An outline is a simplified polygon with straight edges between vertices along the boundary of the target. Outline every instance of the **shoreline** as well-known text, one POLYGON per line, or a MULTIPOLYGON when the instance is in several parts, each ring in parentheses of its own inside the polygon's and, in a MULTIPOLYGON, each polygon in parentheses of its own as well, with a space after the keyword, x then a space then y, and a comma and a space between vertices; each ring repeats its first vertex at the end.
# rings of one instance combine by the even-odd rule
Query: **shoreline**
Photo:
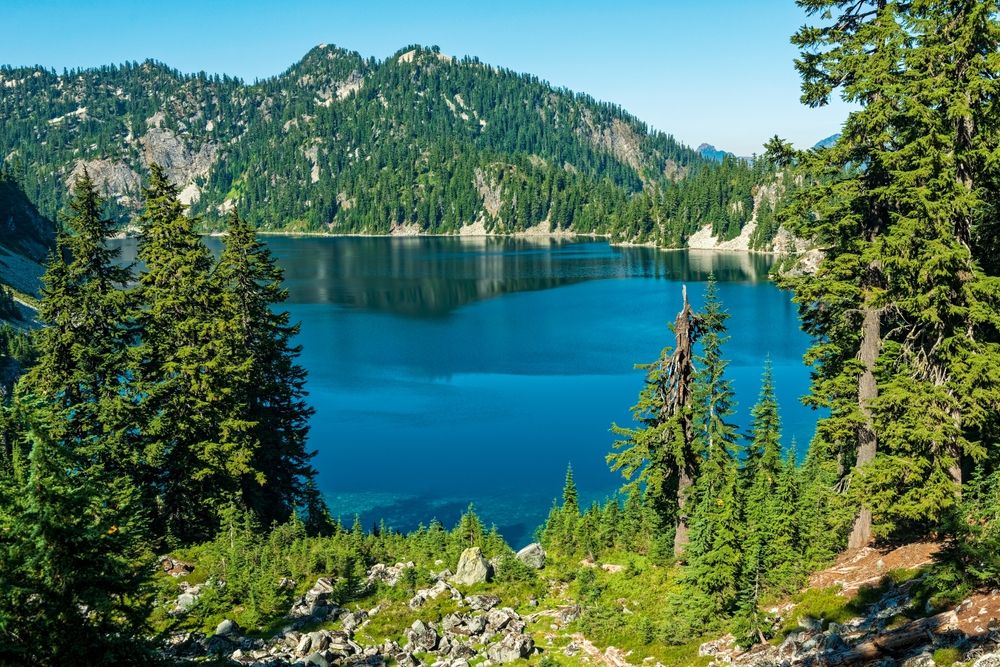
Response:
MULTIPOLYGON (((794 252, 726 247, 713 248, 699 247, 672 247, 658 246, 651 242, 634 243, 625 241, 621 242, 610 241, 610 234, 566 232, 548 232, 544 233, 520 231, 509 233, 434 233, 426 232, 399 234, 387 233, 355 233, 273 230, 256 230, 257 236, 316 238, 371 238, 394 239, 437 238, 478 239, 563 240, 574 241, 585 239, 594 240, 606 240, 610 247, 625 248, 644 248, 666 252, 686 251, 700 253, 724 253, 762 255, 781 257, 804 255, 809 250, 794 252)), ((117 240, 137 238, 138 234, 123 231, 108 239, 117 240)), ((220 238, 226 235, 226 231, 212 231, 201 234, 202 236, 220 238)))
MULTIPOLYGON (((306 232, 275 230, 257 230, 257 236, 352 238, 372 238, 395 239, 420 238, 500 239, 504 238, 548 240, 575 240, 582 239, 599 240, 607 240, 610 247, 631 248, 647 248, 666 252, 687 251, 710 253, 732 253, 769 255, 779 257, 803 254, 744 248, 671 247, 659 246, 651 242, 632 243, 611 241, 609 234, 567 232, 549 233, 526 232, 469 234, 453 233, 423 233, 393 234, 306 232)), ((224 236, 226 232, 212 232, 204 235, 219 237, 224 236)))

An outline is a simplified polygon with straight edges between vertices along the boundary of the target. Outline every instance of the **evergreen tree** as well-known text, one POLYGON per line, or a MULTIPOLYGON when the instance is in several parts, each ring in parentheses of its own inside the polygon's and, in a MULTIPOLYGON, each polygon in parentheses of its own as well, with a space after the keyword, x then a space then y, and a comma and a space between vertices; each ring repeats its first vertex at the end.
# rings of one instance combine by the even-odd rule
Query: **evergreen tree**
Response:
POLYGON ((695 437, 698 449, 704 456, 694 487, 690 542, 683 552, 686 568, 685 578, 707 594, 718 612, 731 612, 738 596, 743 556, 741 546, 744 532, 742 510, 743 497, 742 480, 736 459, 737 446, 735 426, 727 420, 734 414, 734 393, 725 373, 728 363, 722 355, 722 347, 728 339, 726 332, 727 313, 718 297, 715 277, 710 276, 706 291, 704 308, 699 316, 702 348, 693 392, 695 437))
POLYGON ((226 344, 223 292, 213 274, 213 258, 194 230, 195 220, 185 214, 176 189, 159 166, 152 164, 149 185, 144 189, 145 201, 138 258, 146 267, 139 277, 139 345, 136 350, 135 395, 141 402, 142 435, 147 455, 156 470, 150 484, 156 495, 158 532, 184 542, 209 538, 218 526, 219 512, 228 504, 242 501, 241 493, 246 476, 255 476, 263 484, 263 472, 252 469, 260 445, 251 436, 252 426, 236 381, 251 369, 251 356, 235 360, 226 344))
POLYGON ((306 520, 309 525, 322 523, 327 512, 314 484, 309 484, 316 473, 310 463, 313 453, 307 451, 308 420, 313 411, 304 401, 306 371, 296 362, 302 348, 291 343, 300 326, 292 325, 287 311, 276 312, 275 307, 285 301, 288 292, 281 287, 283 273, 264 244, 257 240, 254 230, 234 211, 230 213, 224 249, 215 273, 222 290, 223 318, 227 324, 223 335, 230 364, 239 374, 231 379, 234 409, 242 410, 242 414, 230 415, 243 427, 233 435, 245 441, 240 446, 253 453, 247 473, 240 477, 240 498, 264 525, 285 521, 296 507, 320 515, 306 520))
POLYGON ((119 250, 109 248, 105 241, 114 232, 114 223, 101 213, 104 205, 88 172, 75 181, 64 232, 60 233, 43 279, 42 300, 38 316, 44 327, 37 336, 38 359, 20 387, 45 400, 52 429, 50 436, 81 450, 82 455, 103 466, 109 474, 119 474, 137 482, 141 478, 142 458, 129 437, 133 429, 126 400, 129 363, 129 347, 132 341, 131 298, 125 289, 130 279, 129 270, 118 265, 119 250))
POLYGON ((608 455, 607 460, 612 470, 620 472, 628 481, 622 489, 630 497, 642 498, 657 521, 655 532, 659 540, 669 539, 668 534, 673 531, 674 554, 678 554, 687 541, 688 525, 686 507, 701 458, 695 444, 692 420, 692 384, 694 376, 693 351, 699 332, 699 322, 687 301, 686 287, 682 292, 682 307, 672 327, 676 342, 673 350, 665 349, 654 364, 636 366, 647 371, 645 384, 632 411, 637 427, 623 427, 613 424, 611 431, 622 438, 614 444, 616 451, 608 455))
POLYGON ((150 555, 146 549, 148 525, 137 510, 138 498, 134 488, 123 478, 107 474, 100 464, 88 459, 74 442, 54 439, 51 420, 61 420, 42 409, 31 418, 29 456, 24 466, 0 467, 0 608, 0 663, 13 664, 147 665, 157 662, 143 639, 149 599, 147 583, 150 571, 150 555))
POLYGON ((792 592, 798 583, 798 579, 805 570, 802 565, 801 558, 802 545, 800 537, 800 521, 797 511, 800 496, 799 471, 796 462, 795 443, 793 439, 783 466, 780 472, 774 495, 775 510, 772 514, 770 536, 771 542, 764 562, 767 574, 765 580, 770 587, 786 593, 792 592))
POLYGON ((744 498, 741 589, 737 612, 737 633, 747 641, 764 640, 764 634, 768 625, 767 616, 761 609, 761 598, 780 577, 787 575, 786 568, 797 556, 786 532, 790 526, 782 519, 789 518, 796 499, 789 488, 782 488, 783 494, 778 493, 779 488, 787 484, 786 474, 795 475, 794 458, 790 459, 790 471, 782 464, 780 440, 780 417, 774 391, 772 364, 768 358, 762 377, 760 396, 757 403, 751 411, 753 422, 750 438, 744 457, 743 484, 746 490, 744 498))
POLYGON ((983 269, 996 253, 972 250, 972 238, 991 239, 997 184, 983 158, 998 147, 996 123, 984 122, 995 107, 994 63, 1000 40, 995 2, 920 2, 799 0, 809 13, 823 17, 821 25, 802 28, 793 39, 803 50, 797 65, 803 77, 803 102, 823 106, 837 90, 845 100, 861 107, 850 114, 836 145, 801 157, 810 180, 793 207, 793 230, 814 239, 826 254, 816 273, 787 281, 795 290, 806 330, 819 341, 807 358, 815 367, 812 402, 831 411, 817 429, 823 452, 833 460, 858 512, 848 545, 862 547, 873 535, 932 531, 960 494, 963 468, 985 456, 984 442, 993 442, 999 382, 996 310, 997 287, 983 269))
POLYGON ((475 510, 474 505, 470 503, 455 529, 453 536, 457 539, 458 543, 463 549, 472 546, 478 546, 482 547, 484 543, 484 527, 475 510))
POLYGON ((745 512, 744 572, 747 587, 759 592, 763 590, 765 580, 775 559, 771 551, 775 546, 774 530, 780 508, 777 502, 776 491, 783 471, 780 441, 780 421, 777 402, 774 393, 772 365, 768 359, 763 373, 760 396, 751 413, 753 420, 751 440, 747 448, 744 463, 744 483, 746 487, 745 512))
POLYGON ((575 515, 580 515, 580 510, 577 488, 574 479, 571 465, 568 465, 562 494, 564 511, 569 512, 575 515))

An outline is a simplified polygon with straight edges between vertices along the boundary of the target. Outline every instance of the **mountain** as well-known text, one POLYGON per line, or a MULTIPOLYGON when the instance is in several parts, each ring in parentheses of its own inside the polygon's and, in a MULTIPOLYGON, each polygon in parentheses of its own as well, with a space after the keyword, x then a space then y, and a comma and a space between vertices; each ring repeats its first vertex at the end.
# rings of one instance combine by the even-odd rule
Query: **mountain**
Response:
POLYGON ((7 285, 24 294, 37 296, 44 263, 54 244, 55 226, 53 222, 41 214, 14 179, 0 171, 0 285, 7 285))
POLYGON ((741 161, 709 159, 661 132, 655 131, 617 106, 550 85, 532 76, 492 67, 474 58, 455 59, 434 48, 410 46, 381 62, 331 46, 320 45, 281 75, 250 84, 228 76, 182 73, 152 61, 59 73, 41 68, 0 67, 0 152, 42 214, 53 217, 63 204, 69 184, 86 168, 113 202, 111 212, 125 223, 139 206, 142 179, 150 162, 163 164, 193 212, 203 216, 206 227, 217 227, 224 213, 235 205, 259 229, 375 233, 466 233, 569 230, 610 234, 615 240, 677 245, 708 223, 720 237, 734 238, 750 217, 754 188, 765 176, 741 161))
POLYGON ((821 140, 814 144, 813 148, 816 149, 823 148, 827 148, 835 144, 840 137, 840 133, 836 133, 821 140))
POLYGON ((721 162, 727 157, 736 157, 732 153, 718 149, 713 145, 706 143, 701 143, 696 150, 697 153, 706 159, 721 162))

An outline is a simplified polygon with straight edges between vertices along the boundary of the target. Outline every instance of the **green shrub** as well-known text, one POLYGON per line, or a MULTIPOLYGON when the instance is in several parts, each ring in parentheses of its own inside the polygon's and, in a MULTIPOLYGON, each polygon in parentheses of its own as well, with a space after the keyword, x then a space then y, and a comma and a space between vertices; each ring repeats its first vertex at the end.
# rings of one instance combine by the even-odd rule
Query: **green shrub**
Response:
POLYGON ((962 653, 959 649, 952 647, 947 648, 940 648, 935 650, 932 655, 932 658, 935 664, 941 667, 948 667, 960 661, 962 657, 962 653))

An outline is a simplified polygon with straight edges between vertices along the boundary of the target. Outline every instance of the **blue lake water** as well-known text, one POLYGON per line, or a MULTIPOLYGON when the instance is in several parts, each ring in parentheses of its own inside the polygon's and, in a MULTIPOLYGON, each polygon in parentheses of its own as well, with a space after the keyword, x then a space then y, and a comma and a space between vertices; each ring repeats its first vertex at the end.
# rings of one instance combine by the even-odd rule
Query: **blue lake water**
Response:
MULTIPOLYGON (((651 361, 672 340, 667 326, 680 307, 682 283, 698 308, 708 274, 715 272, 722 300, 730 313, 729 372, 740 401, 736 422, 746 430, 765 358, 773 361, 787 447, 794 437, 803 449, 813 434, 816 415, 798 402, 808 389, 809 374, 801 359, 808 344, 789 296, 767 280, 770 258, 759 255, 610 247, 606 242, 477 238, 375 238, 269 237, 267 242, 285 270, 291 316, 301 323, 302 362, 309 372, 310 401, 316 410, 310 435, 321 487, 335 512, 348 524, 357 512, 366 526, 383 519, 392 527, 407 531, 436 517, 451 527, 471 501, 488 524, 495 522, 514 547, 527 543, 560 492, 567 464, 572 464, 583 501, 607 497, 621 484, 604 461, 612 445, 611 422, 626 423, 644 378, 633 363, 651 361)), ((134 242, 124 241, 127 256, 134 242)))

